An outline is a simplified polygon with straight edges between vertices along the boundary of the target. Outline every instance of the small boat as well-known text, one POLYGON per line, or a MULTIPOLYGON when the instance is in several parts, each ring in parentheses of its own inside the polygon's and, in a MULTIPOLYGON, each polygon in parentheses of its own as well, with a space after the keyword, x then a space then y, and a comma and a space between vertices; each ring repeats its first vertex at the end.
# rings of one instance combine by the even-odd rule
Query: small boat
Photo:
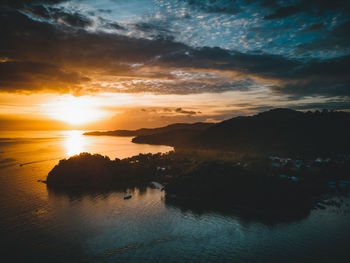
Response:
POLYGON ((124 200, 129 199, 133 196, 129 194, 124 196, 124 200))

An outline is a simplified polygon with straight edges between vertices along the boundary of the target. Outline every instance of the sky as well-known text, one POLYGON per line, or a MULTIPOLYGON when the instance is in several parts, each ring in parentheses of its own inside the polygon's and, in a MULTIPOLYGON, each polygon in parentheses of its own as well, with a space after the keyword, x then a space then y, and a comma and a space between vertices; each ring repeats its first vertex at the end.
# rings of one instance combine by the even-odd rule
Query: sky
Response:
POLYGON ((241 115, 248 115, 278 107, 286 107, 298 110, 332 109, 350 111, 350 0, 301 0, 289 1, 267 0, 100 0, 0 0, 0 130, 23 129, 134 129, 142 127, 156 127, 176 122, 195 122, 200 121, 215 122, 241 115))

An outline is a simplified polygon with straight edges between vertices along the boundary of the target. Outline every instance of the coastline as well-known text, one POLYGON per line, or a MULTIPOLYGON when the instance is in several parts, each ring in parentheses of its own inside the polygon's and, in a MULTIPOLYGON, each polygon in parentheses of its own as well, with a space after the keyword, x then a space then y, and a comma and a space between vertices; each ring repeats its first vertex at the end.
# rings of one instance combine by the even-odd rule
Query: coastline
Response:
MULTIPOLYGON (((347 192, 350 191, 350 184, 342 184, 339 180, 347 182, 346 178, 327 177, 328 166, 319 167, 310 174, 311 170, 301 169, 297 178, 298 171, 293 170, 294 176, 287 179, 279 175, 281 171, 271 166, 268 159, 262 163, 262 159, 251 163, 243 163, 231 160, 208 160, 189 154, 171 152, 166 154, 142 154, 128 158, 111 160, 107 157, 85 153, 60 161, 49 174, 47 178, 47 187, 54 190, 63 191, 71 191, 82 190, 88 192, 99 190, 109 190, 140 186, 144 187, 153 181, 159 182, 164 185, 165 195, 167 201, 175 203, 200 204, 217 204, 264 213, 273 213, 289 215, 297 213, 306 214, 324 200, 326 195, 340 195, 347 196, 347 192), (336 189, 330 188, 327 182, 331 180, 338 180, 336 189), (294 181, 292 177, 299 179, 294 181)), ((349 169, 348 163, 340 169, 349 169)))

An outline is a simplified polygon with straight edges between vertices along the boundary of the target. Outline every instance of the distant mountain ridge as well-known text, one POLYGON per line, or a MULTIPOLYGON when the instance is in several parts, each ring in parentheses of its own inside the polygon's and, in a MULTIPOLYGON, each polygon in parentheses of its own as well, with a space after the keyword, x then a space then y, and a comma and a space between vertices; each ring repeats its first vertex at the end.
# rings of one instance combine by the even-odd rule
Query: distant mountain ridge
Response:
POLYGON ((101 132, 88 132, 84 135, 135 136, 132 140, 135 143, 140 143, 160 145, 167 145, 179 148, 193 148, 198 149, 202 148, 228 151, 285 154, 295 153, 300 154, 315 154, 326 155, 338 153, 350 153, 350 113, 338 111, 330 111, 326 110, 311 112, 304 112, 283 108, 277 108, 251 116, 242 116, 236 117, 217 123, 205 123, 201 122, 190 124, 183 123, 173 124, 164 127, 149 129, 144 128, 136 130, 120 130, 101 132))
POLYGON ((337 111, 307 112, 302 112, 289 109, 277 108, 251 116, 243 116, 230 119, 211 126, 204 130, 193 131, 189 130, 167 131, 162 133, 136 136, 132 141, 136 143, 161 144, 178 147, 201 148, 206 148, 233 151, 248 152, 281 153, 316 154, 316 153, 325 155, 335 153, 345 153, 350 151, 350 113, 337 111))
POLYGON ((212 123, 198 122, 196 123, 178 123, 169 125, 164 127, 156 128, 143 128, 135 130, 121 130, 107 131, 99 132, 101 131, 87 132, 83 134, 85 135, 100 136, 105 136, 103 135, 110 136, 144 136, 157 134, 162 133, 182 130, 183 131, 201 131, 206 129, 215 124, 212 123))

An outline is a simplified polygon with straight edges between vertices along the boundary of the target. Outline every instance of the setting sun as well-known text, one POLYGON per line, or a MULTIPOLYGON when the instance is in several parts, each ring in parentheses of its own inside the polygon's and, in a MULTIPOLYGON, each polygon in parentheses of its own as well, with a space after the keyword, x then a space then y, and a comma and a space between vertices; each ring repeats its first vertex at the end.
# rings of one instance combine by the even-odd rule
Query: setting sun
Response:
POLYGON ((84 96, 84 97, 63 96, 59 98, 43 105, 48 116, 53 119, 62 121, 67 123, 71 125, 81 125, 89 123, 100 120, 108 115, 108 113, 100 109, 97 101, 93 98, 84 96))

